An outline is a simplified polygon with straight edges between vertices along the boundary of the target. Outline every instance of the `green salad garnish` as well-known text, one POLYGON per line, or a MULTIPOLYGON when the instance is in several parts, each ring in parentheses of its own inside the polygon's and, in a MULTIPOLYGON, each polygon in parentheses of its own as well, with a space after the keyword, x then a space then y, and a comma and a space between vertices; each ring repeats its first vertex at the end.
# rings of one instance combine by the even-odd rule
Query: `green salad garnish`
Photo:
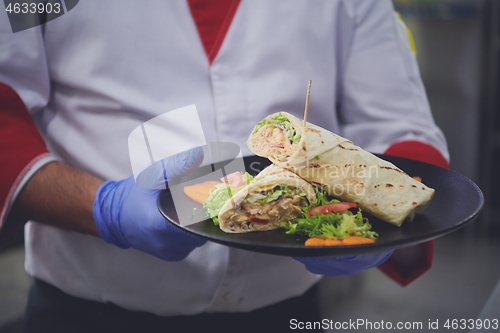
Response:
POLYGON ((303 212, 302 216, 288 222, 281 222, 279 226, 285 229, 287 234, 296 234, 306 236, 310 238, 314 237, 342 239, 351 236, 358 236, 370 238, 375 240, 379 234, 371 230, 371 225, 366 217, 363 217, 361 209, 354 213, 348 210, 336 213, 321 214, 317 213, 312 216, 307 214, 308 210, 312 208, 340 201, 335 199, 328 200, 326 193, 315 188, 317 192, 317 198, 315 202, 311 203, 307 206, 302 208, 303 212))

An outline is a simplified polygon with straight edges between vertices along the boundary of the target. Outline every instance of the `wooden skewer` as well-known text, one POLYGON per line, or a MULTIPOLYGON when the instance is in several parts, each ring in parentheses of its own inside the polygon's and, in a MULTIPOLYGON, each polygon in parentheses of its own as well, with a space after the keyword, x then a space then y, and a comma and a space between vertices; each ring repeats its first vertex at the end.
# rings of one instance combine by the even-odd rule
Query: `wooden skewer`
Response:
POLYGON ((309 80, 308 84, 308 88, 307 93, 305 107, 304 113, 303 126, 306 127, 307 118, 308 114, 309 102, 310 97, 310 93, 312 82, 312 80, 309 80))

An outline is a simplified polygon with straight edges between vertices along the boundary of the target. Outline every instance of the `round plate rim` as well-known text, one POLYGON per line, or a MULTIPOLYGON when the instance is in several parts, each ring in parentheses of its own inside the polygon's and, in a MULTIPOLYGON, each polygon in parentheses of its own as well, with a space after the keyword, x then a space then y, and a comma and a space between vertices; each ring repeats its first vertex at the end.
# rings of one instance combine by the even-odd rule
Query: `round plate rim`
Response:
MULTIPOLYGON (((392 250, 422 243, 448 234, 456 231, 464 227, 472 222, 478 217, 482 210, 484 205, 484 196, 478 185, 468 178, 458 172, 435 165, 420 161, 397 156, 378 154, 373 154, 379 157, 388 160, 405 160, 407 163, 424 164, 428 167, 444 169, 446 173, 453 173, 458 177, 474 187, 478 196, 478 206, 470 215, 446 229, 434 231, 424 235, 416 236, 409 241, 402 239, 388 240, 381 243, 364 244, 337 246, 316 246, 312 247, 298 244, 280 244, 258 243, 247 240, 237 240, 222 236, 205 233, 201 231, 183 226, 173 219, 163 208, 161 204, 162 195, 165 195, 166 190, 160 191, 157 200, 158 209, 165 219, 180 229, 203 238, 223 245, 263 253, 293 256, 341 256, 362 254, 392 250)), ((278 231, 285 232, 281 229, 278 229, 264 232, 274 232, 278 231)), ((243 158, 256 158, 255 154, 243 158)))

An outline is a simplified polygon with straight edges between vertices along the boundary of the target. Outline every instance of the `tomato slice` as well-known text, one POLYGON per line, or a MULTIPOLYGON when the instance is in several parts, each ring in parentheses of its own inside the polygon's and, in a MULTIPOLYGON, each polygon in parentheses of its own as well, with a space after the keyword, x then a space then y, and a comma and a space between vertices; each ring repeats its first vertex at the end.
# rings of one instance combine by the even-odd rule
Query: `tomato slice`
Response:
POLYGON ((259 223, 267 223, 270 221, 265 219, 260 219, 254 216, 250 216, 249 219, 250 222, 259 223))
POLYGON ((358 205, 356 203, 344 202, 335 202, 333 203, 328 204, 321 206, 315 207, 308 210, 308 215, 313 216, 314 216, 317 211, 320 214, 327 214, 333 212, 338 212, 346 210, 350 208, 354 208, 358 205))
POLYGON ((230 174, 229 174, 224 177, 220 179, 221 181, 227 183, 231 186, 236 188, 242 186, 243 184, 243 177, 241 173, 239 172, 235 172, 230 174))

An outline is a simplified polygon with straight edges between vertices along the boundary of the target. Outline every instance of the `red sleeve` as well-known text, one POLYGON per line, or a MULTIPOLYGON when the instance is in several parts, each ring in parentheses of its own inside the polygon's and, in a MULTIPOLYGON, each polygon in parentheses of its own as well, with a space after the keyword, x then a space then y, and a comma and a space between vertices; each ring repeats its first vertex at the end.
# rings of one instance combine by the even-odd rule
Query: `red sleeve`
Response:
MULTIPOLYGON (((383 264, 378 267, 380 270, 402 286, 406 286, 422 275, 431 268, 433 259, 434 245, 434 241, 430 241, 407 248, 405 248, 394 251, 393 255, 383 264)), ((417 141, 401 141, 392 145, 386 150, 385 154, 413 159, 437 165, 442 167, 449 168, 448 162, 438 150, 429 144, 417 141)))
POLYGON ((0 231, 3 226, 9 204, 22 178, 34 163, 49 153, 46 147, 43 139, 37 129, 26 107, 16 92, 6 84, 0 83, 0 162, 0 202, 0 231))

